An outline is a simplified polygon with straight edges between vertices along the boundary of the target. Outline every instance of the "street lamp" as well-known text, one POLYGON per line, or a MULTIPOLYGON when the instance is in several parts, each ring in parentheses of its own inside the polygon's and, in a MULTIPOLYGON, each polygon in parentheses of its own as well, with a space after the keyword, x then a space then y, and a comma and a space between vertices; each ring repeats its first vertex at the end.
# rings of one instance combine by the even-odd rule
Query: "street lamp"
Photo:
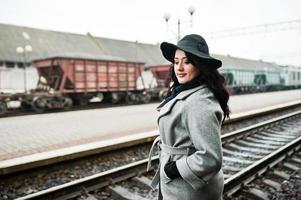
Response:
POLYGON ((195 8, 192 6, 191 5, 188 9, 188 11, 191 17, 190 24, 191 22, 191 28, 193 24, 193 15, 195 11, 195 8))
POLYGON ((23 62, 24 72, 24 90, 26 94, 27 92, 27 79, 26 70, 27 62, 29 57, 28 54, 33 51, 32 47, 31 45, 27 45, 24 47, 20 46, 16 48, 17 55, 18 54, 19 54, 21 62, 23 62))
MULTIPOLYGON (((188 9, 188 11, 190 15, 190 25, 192 28, 193 22, 193 15, 195 12, 195 8, 192 6, 191 5, 188 9)), ((177 35, 177 41, 179 41, 181 37, 180 35, 181 31, 180 26, 181 28, 181 23, 180 19, 178 19, 177 28, 178 28, 177 35)), ((168 32, 168 21, 169 21, 171 17, 169 13, 165 13, 164 15, 164 19, 166 22, 167 30, 168 32)), ((185 21, 183 22, 188 22, 186 21, 185 21)))

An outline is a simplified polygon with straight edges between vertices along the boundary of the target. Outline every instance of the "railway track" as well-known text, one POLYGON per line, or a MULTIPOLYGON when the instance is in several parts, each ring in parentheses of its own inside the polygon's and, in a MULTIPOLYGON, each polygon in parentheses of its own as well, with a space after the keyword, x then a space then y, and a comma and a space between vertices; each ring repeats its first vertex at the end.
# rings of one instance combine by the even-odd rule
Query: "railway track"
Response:
MULTIPOLYGON (((137 105, 141 105, 139 104, 128 104, 124 102, 116 103, 116 104, 105 102, 93 102, 91 103, 90 103, 85 106, 75 105, 68 109, 58 109, 46 110, 42 112, 36 112, 30 109, 24 109, 18 108, 9 110, 4 114, 0 114, 0 119, 3 118, 22 116, 33 115, 46 114, 64 112, 68 112, 84 110, 100 109, 126 106, 137 105)), ((275 109, 271 109, 266 111, 264 111, 260 114, 265 115, 270 114, 276 112, 274 111, 284 112, 289 109, 297 109, 301 108, 301 101, 294 101, 286 106, 275 107, 275 109)), ((258 113, 252 113, 254 114, 250 114, 246 120, 248 120, 251 118, 258 118, 258 113)), ((231 118, 228 123, 232 124, 237 122, 240 123, 242 119, 236 119, 232 120, 231 118)), ((151 100, 149 104, 153 103, 157 103, 160 101, 156 100, 151 100)))
MULTIPOLYGON (((238 191, 243 190, 241 186, 249 183, 253 180, 266 169, 276 165, 277 161, 283 160, 287 154, 291 155, 293 151, 300 151, 301 139, 301 111, 298 111, 244 128, 227 134, 222 135, 224 158, 224 162, 223 166, 225 177, 225 197, 231 197, 238 191)), ((153 172, 149 173, 145 173, 147 159, 141 159, 141 160, 98 173, 43 190, 18 198, 21 199, 101 199, 156 199, 157 193, 149 189, 149 182, 153 172)), ((157 163, 158 157, 151 158, 157 163)))
POLYGON ((225 180, 225 199, 240 199, 244 196, 244 199, 260 199, 264 200, 275 199, 300 199, 301 197, 300 191, 301 187, 301 136, 292 141, 245 168, 225 180), (291 187, 291 191, 284 188, 288 183, 287 181, 293 178, 299 179, 293 182, 295 189, 291 187), (287 192, 291 192, 291 194, 287 194, 283 195, 283 189, 287 192), (297 181, 300 183, 297 185, 297 181), (294 177, 295 173, 297 176, 294 177))
MULTIPOLYGON (((72 106, 72 108, 66 109, 58 109, 46 110, 42 112, 35 112, 34 110, 30 110, 22 109, 21 108, 9 110, 4 114, 0 114, 0 118, 14 117, 21 116, 32 115, 47 114, 51 113, 68 112, 84 110, 101 109, 105 108, 109 108, 125 106, 131 106, 128 104, 124 103, 120 103, 112 104, 114 103, 96 102, 92 102, 94 103, 89 103, 89 104, 85 106, 77 105, 72 106)), ((154 100, 149 103, 154 103, 159 102, 154 100)))

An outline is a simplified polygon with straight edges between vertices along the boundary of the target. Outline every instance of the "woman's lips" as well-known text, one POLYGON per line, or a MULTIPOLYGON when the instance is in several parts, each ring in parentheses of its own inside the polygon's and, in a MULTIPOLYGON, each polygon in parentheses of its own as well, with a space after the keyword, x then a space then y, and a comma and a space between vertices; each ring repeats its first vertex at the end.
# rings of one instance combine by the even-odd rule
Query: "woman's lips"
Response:
POLYGON ((177 76, 179 77, 183 77, 187 74, 185 73, 178 73, 177 76))

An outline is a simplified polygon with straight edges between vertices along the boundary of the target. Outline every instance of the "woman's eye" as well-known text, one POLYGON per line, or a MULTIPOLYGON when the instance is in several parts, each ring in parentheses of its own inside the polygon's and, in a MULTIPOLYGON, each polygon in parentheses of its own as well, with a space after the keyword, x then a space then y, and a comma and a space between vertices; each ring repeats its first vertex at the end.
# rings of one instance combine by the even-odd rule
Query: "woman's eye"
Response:
POLYGON ((175 65, 178 65, 178 62, 174 62, 175 65))
POLYGON ((189 61, 185 61, 185 64, 190 64, 190 62, 189 61))

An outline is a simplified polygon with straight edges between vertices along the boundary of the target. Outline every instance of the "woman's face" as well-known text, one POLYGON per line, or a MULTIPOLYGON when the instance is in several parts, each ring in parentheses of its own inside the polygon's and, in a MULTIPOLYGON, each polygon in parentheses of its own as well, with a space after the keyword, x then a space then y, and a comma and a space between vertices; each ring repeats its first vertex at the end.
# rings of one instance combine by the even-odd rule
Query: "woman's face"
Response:
POLYGON ((174 64, 174 71, 178 80, 179 83, 182 84, 188 83, 200 74, 200 70, 191 63, 189 62, 187 57, 186 56, 185 52, 179 49, 177 49, 175 53, 174 64))

